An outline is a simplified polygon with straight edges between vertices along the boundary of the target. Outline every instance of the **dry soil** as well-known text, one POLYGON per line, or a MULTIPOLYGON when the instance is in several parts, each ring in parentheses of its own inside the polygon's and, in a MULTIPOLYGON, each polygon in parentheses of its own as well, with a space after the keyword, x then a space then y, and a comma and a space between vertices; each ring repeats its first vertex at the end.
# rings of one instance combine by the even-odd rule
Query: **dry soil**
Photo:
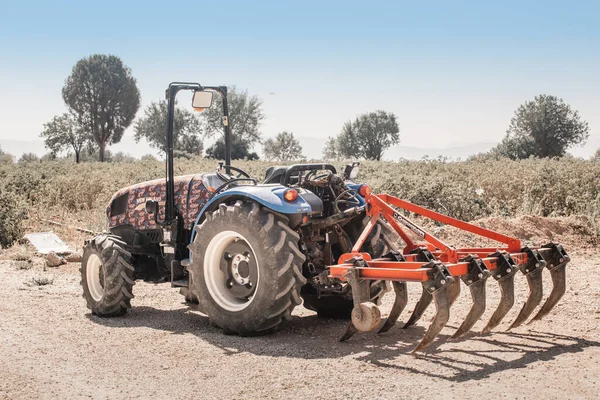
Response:
MULTIPOLYGON (((165 284, 157 285, 140 282, 136 284, 132 311, 123 318, 101 319, 90 314, 81 295, 78 265, 73 263, 45 271, 41 261, 0 261, 0 398, 87 398, 222 399, 289 398, 321 399, 354 398, 417 398, 438 399, 492 398, 597 399, 600 395, 600 255, 594 246, 582 249, 569 248, 573 260, 568 266, 568 287, 564 298, 544 320, 505 332, 528 295, 524 276, 517 279, 517 303, 500 326, 490 335, 474 333, 456 342, 447 341, 469 309, 470 297, 465 287, 453 309, 450 321, 430 351, 413 355, 411 351, 423 335, 432 315, 433 309, 415 326, 405 330, 398 325, 385 334, 358 334, 345 344, 337 341, 345 326, 345 322, 318 318, 311 312, 298 306, 293 321, 277 333, 265 337, 245 338, 225 335, 209 324, 207 317, 187 306, 177 291, 165 284), (39 286, 40 278, 48 278, 50 284, 39 286)), ((498 302, 498 287, 492 279, 488 283, 488 310, 474 330, 481 330, 498 302)), ((420 294, 420 285, 410 285, 410 301, 400 320, 407 319, 420 294)), ((389 294, 384 298, 383 312, 389 311, 393 295, 389 294)), ((550 286, 549 275, 545 273, 546 293, 550 286)))

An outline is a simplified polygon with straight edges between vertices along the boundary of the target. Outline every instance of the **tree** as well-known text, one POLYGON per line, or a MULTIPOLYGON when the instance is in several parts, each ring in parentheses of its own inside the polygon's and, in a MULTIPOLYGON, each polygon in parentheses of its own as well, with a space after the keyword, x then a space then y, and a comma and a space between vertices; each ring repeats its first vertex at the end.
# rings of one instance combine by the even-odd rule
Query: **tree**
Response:
POLYGON ((600 148, 599 148, 592 157, 592 160, 595 161, 600 161, 600 148))
POLYGON ((341 133, 335 138, 329 138, 323 153, 324 157, 329 158, 341 158, 362 158, 376 160, 380 160, 383 155, 384 151, 392 145, 399 143, 399 128, 394 113, 379 110, 378 111, 362 114, 353 121, 348 121, 343 125, 341 133))
POLYGON ((121 58, 111 55, 96 54, 78 61, 74 67, 71 74, 66 80, 62 92, 63 98, 66 104, 75 115, 79 125, 90 134, 92 139, 98 147, 99 161, 105 161, 106 146, 120 141, 126 128, 130 126, 140 105, 140 94, 130 69, 124 65, 121 58))
POLYGON ((53 119, 44 125, 44 129, 40 135, 44 139, 45 145, 52 153, 57 154, 72 149, 75 154, 75 159, 76 163, 80 163, 80 154, 85 145, 89 143, 90 137, 85 131, 77 122, 76 118, 70 113, 66 113, 53 117, 53 119))
POLYGON ((581 119, 580 115, 561 99, 550 95, 540 95, 535 97, 533 101, 529 101, 520 106, 516 111, 507 130, 507 134, 499 145, 491 151, 500 155, 514 159, 523 159, 531 156, 540 157, 562 157, 570 147, 585 142, 589 136, 589 126, 587 122, 581 119))
MULTIPOLYGON (((242 159, 253 160, 258 160, 259 158, 256 152, 251 152, 247 143, 241 140, 234 135, 232 138, 232 145, 231 156, 232 160, 242 159)), ((221 137, 210 147, 206 151, 206 157, 211 158, 223 160, 225 159, 225 146, 224 139, 225 138, 221 137)))
MULTIPOLYGON (((243 142, 245 147, 249 149, 261 140, 261 136, 260 127, 265 118, 262 101, 259 97, 251 95, 246 91, 239 90, 234 86, 230 86, 228 90, 229 126, 232 132, 232 136, 243 142)), ((207 137, 212 137, 216 134, 222 135, 223 131, 223 113, 222 100, 219 95, 215 94, 212 106, 204 111, 201 116, 204 118, 204 129, 207 137)))
MULTIPOLYGON (((163 100, 158 102, 152 102, 146 109, 143 117, 137 120, 134 126, 135 138, 137 143, 144 137, 152 147, 166 151, 168 106, 167 102, 163 100)), ((201 155, 203 151, 203 144, 200 138, 202 134, 202 122, 194 113, 188 110, 177 107, 175 107, 174 122, 174 151, 196 155, 201 155)))
POLYGON ((322 156, 323 160, 327 161, 329 160, 334 161, 342 159, 338 146, 337 141, 337 137, 333 136, 329 136, 322 151, 322 156))
POLYGON ((263 143, 263 151, 267 160, 287 161, 292 160, 300 160, 305 158, 302 154, 302 148, 298 140, 295 138, 293 133, 283 131, 274 138, 268 139, 263 143))

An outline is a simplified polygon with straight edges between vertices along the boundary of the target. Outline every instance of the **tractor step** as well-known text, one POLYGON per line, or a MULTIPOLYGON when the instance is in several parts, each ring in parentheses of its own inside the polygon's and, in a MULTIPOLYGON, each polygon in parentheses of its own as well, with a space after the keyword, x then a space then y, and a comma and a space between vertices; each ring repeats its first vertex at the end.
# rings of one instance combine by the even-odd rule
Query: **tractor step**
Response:
POLYGON ((189 280, 187 279, 182 279, 173 281, 172 280, 171 287, 189 287, 189 280))

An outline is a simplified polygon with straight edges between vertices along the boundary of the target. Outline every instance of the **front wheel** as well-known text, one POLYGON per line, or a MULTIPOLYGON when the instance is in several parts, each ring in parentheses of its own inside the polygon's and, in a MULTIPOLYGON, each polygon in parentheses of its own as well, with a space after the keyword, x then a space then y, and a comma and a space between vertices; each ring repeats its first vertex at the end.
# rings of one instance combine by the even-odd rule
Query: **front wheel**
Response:
POLYGON ((279 325, 282 321, 291 319, 291 313, 294 307, 301 303, 300 289, 306 281, 300 270, 305 258, 298 247, 299 235, 288 226, 285 217, 274 214, 256 204, 238 201, 234 204, 221 204, 217 210, 208 214, 205 220, 196 230, 194 241, 190 246, 190 263, 188 270, 190 276, 189 293, 198 299, 200 310, 208 315, 212 323, 228 333, 251 335, 267 333, 279 325))
POLYGON ((81 282, 83 289, 83 295, 89 308, 94 315, 105 317, 124 315, 131 306, 130 301, 133 297, 132 288, 135 283, 133 279, 134 267, 130 264, 131 254, 125 250, 125 244, 118 236, 102 234, 87 242, 83 252, 81 268, 81 282))

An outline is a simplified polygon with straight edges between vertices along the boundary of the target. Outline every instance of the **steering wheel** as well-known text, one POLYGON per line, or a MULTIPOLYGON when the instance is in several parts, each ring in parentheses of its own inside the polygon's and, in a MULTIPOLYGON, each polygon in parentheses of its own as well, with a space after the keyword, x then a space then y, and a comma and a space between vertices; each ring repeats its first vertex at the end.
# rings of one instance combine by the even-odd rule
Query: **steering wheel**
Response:
POLYGON ((244 171, 238 168, 231 166, 224 166, 226 167, 220 166, 216 171, 216 173, 220 178, 226 182, 236 179, 244 179, 242 178, 252 179, 249 174, 248 174, 244 171), (221 171, 227 168, 229 168, 230 172, 230 174, 221 171), (231 170, 237 173, 237 175, 235 175, 231 174, 231 170))

